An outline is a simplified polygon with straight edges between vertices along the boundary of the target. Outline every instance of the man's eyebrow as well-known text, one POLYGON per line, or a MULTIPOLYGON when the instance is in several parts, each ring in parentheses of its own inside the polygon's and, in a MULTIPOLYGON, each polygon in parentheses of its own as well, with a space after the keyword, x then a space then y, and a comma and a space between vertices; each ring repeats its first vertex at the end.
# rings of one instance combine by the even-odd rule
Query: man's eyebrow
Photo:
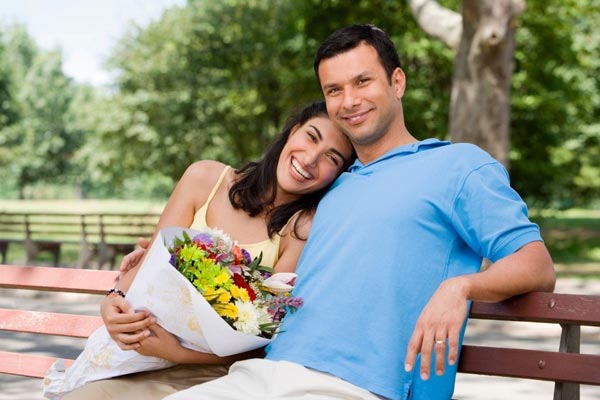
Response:
POLYGON ((324 90, 324 91, 329 89, 336 88, 340 86, 338 83, 328 83, 323 85, 322 86, 322 90, 324 90))
MULTIPOLYGON (((351 81, 355 82, 360 79, 369 78, 373 76, 373 72, 369 71, 364 71, 356 75, 351 78, 351 81)), ((322 85, 322 91, 326 91, 330 89, 339 87, 339 84, 335 83, 330 83, 322 85)))
POLYGON ((312 127, 316 132, 316 133, 319 138, 319 140, 322 140, 322 135, 320 131, 317 127, 313 125, 309 125, 309 127, 312 127))

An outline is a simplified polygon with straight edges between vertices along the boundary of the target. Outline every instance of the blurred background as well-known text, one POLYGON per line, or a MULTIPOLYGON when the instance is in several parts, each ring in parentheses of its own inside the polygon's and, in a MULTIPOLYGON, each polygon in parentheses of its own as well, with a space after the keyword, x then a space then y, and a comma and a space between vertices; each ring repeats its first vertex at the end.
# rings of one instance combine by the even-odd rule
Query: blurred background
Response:
MULTIPOLYGON (((460 48, 449 46, 443 39, 426 31, 415 10, 419 3, 435 3, 460 19, 474 2, 453 0, 425 1, 254 0, 72 1, 3 1, 0 7, 0 211, 160 212, 183 169, 197 159, 217 159, 235 166, 258 157, 282 124, 289 111, 322 95, 314 77, 312 62, 318 44, 335 29, 353 23, 373 23, 388 32, 399 50, 408 85, 404 101, 407 126, 415 137, 451 139, 450 126, 457 113, 484 114, 482 110, 465 108, 468 104, 452 104, 451 94, 460 74, 460 48), (43 28, 59 34, 54 43, 43 28)), ((600 276, 600 36, 600 4, 594 0, 527 1, 523 12, 513 15, 507 25, 514 30, 514 46, 504 64, 508 67, 507 110, 501 118, 510 137, 505 164, 510 171, 512 184, 529 204, 532 218, 542 226, 545 238, 560 272, 600 276)), ((11 245, 9 260, 19 262, 23 250, 11 245)))

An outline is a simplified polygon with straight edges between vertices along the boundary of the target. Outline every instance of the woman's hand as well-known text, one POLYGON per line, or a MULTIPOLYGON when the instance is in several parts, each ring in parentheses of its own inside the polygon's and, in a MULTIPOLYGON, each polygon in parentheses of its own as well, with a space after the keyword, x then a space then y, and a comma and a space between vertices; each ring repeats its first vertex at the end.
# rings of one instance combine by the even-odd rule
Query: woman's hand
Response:
POLYGON ((175 336, 161 327, 157 324, 154 324, 149 327, 150 335, 141 339, 140 346, 136 348, 137 352, 143 355, 157 357, 173 362, 181 362, 181 355, 188 350, 183 347, 175 336))
POLYGON ((155 323, 155 318, 146 312, 135 312, 129 303, 123 297, 116 295, 110 295, 105 298, 101 305, 101 315, 110 336, 122 350, 128 350, 137 349, 140 345, 140 341, 151 334, 147 328, 151 325, 155 323))

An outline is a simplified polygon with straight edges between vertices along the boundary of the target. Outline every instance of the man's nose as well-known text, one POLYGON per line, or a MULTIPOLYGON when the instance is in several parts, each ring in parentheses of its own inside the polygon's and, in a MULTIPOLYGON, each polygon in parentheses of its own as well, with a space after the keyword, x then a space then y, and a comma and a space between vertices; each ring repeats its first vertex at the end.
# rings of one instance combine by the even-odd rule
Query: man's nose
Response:
POLYGON ((354 107, 360 103, 360 100, 358 94, 355 89, 351 88, 347 88, 344 90, 343 97, 344 95, 343 101, 343 105, 344 107, 349 109, 354 107))

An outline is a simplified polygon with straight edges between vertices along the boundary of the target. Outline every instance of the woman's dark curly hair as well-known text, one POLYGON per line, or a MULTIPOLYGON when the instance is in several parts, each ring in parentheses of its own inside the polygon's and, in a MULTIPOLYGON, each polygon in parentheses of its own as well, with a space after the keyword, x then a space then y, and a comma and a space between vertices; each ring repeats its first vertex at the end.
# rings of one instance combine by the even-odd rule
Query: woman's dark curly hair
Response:
MULTIPOLYGON (((261 160, 250 162, 235 171, 238 176, 229 191, 229 199, 234 208, 244 210, 249 216, 253 217, 267 211, 267 225, 269 238, 279 233, 289 220, 296 212, 301 211, 294 225, 293 234, 298 237, 298 224, 302 216, 314 210, 322 197, 329 188, 328 186, 315 192, 304 195, 292 202, 273 207, 277 191, 277 165, 282 151, 293 129, 297 125, 301 126, 309 120, 319 116, 328 116, 324 101, 318 101, 310 104, 288 119, 283 129, 268 148, 261 160)), ((345 170, 354 159, 354 155, 347 160, 342 170, 345 170)))

